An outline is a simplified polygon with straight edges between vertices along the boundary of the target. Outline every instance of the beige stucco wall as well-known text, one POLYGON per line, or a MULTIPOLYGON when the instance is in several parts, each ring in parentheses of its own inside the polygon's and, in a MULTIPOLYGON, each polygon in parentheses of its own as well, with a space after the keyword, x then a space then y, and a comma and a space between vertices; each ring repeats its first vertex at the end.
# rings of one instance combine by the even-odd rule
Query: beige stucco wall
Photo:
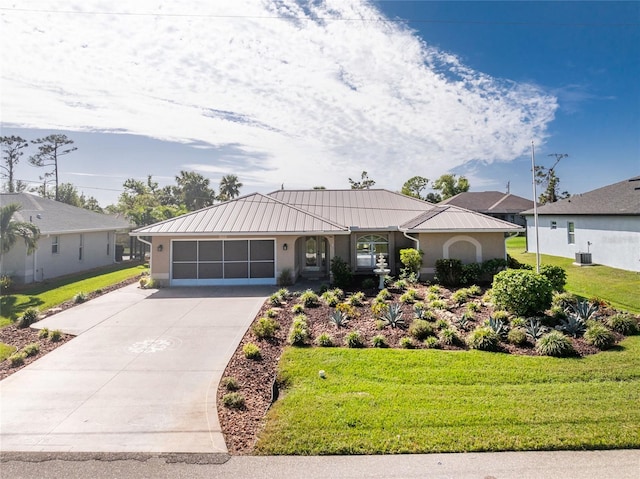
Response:
POLYGON ((421 274, 427 277, 432 276, 435 272, 435 264, 437 260, 445 258, 454 259, 459 259, 465 264, 484 261, 497 258, 506 258, 506 250, 504 233, 464 233, 460 234, 450 233, 423 233, 419 234, 420 248, 424 253, 421 274))

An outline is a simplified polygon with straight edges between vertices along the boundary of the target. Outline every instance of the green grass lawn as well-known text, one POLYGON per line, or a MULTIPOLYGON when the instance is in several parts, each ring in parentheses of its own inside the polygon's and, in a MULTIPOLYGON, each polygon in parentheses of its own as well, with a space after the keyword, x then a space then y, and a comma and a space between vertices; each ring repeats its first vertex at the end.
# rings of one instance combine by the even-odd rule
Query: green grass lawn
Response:
POLYGON ((640 337, 627 338, 618 349, 579 359, 565 359, 520 356, 472 351, 403 350, 306 348, 286 348, 280 363, 280 374, 289 381, 289 388, 267 414, 267 422, 257 444, 257 454, 362 454, 526 450, 640 448, 640 349, 640 337), (326 379, 319 379, 318 370, 326 371, 326 379))
POLYGON ((139 275, 149 269, 146 265, 133 265, 124 263, 105 268, 41 283, 15 294, 3 295, 0 301, 0 327, 6 326, 16 319, 21 313, 29 307, 35 307, 42 311, 72 299, 79 292, 89 293, 139 275))
MULTIPOLYGON (((546 255, 541 255, 541 264, 548 264, 562 267, 567 273, 567 281, 566 290, 586 298, 598 297, 609 301, 614 307, 640 314, 640 274, 635 272, 627 271, 598 265, 583 267, 573 265, 573 259, 546 255)), ((525 253, 525 237, 515 237, 507 240, 507 253, 522 263, 535 265, 535 253, 525 253)))

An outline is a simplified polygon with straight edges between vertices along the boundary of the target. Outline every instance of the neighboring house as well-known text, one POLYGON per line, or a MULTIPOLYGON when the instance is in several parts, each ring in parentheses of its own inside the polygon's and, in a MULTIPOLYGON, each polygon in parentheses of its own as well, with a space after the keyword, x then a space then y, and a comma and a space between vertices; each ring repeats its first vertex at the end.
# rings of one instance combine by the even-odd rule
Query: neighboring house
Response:
POLYGON ((484 192, 463 192, 440 202, 440 206, 445 204, 457 206, 478 212, 522 226, 526 226, 526 220, 520 213, 534 207, 533 201, 516 195, 494 191, 486 191, 484 192))
POLYGON ((36 282, 115 263, 115 247, 116 233, 127 232, 130 228, 129 222, 124 219, 106 215, 25 193, 0 194, 1 205, 16 203, 22 207, 14 216, 17 221, 30 222, 36 225, 40 231, 40 237, 36 251, 28 256, 23 240, 18 239, 12 249, 2 256, 2 274, 7 274, 18 284, 36 282))
MULTIPOLYGON (((577 263, 595 263, 632 271, 640 271, 640 176, 581 194, 574 195, 567 199, 544 205, 538 208, 539 253, 578 259, 577 263), (580 254, 576 258, 576 253, 588 253, 592 256, 580 254)), ((523 213, 527 218, 527 250, 535 253, 536 243, 533 209, 523 213)))
POLYGON ((163 285, 276 284, 280 272, 288 269, 295 280, 299 277, 318 278, 329 276, 331 259, 336 256, 345 260, 356 274, 372 274, 379 252, 384 255, 394 275, 400 270, 399 250, 403 248, 418 248, 424 251, 422 276, 434 276, 436 260, 443 258, 459 259, 466 263, 506 257, 505 233, 515 233, 524 230, 516 225, 454 206, 433 204, 386 190, 280 190, 267 195, 255 193, 135 230, 131 234, 151 243, 151 277, 163 285))

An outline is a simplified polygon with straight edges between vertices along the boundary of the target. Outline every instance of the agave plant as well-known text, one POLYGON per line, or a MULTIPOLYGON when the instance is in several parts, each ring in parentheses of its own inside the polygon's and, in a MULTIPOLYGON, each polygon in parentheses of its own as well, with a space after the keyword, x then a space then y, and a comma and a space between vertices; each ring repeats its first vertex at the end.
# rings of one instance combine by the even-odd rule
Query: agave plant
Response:
POLYGON ((504 338, 507 333, 507 327, 505 323, 501 319, 497 318, 490 317, 488 321, 488 325, 499 337, 504 338))
POLYGON ((426 310, 424 303, 415 303, 414 306, 414 314, 416 319, 423 319, 425 314, 426 310))
POLYGON ((465 313, 454 321, 457 327, 461 330, 465 330, 469 324, 471 318, 472 319, 473 319, 473 315, 468 313, 465 313))
POLYGON ((560 325, 556 326, 556 329, 576 338, 583 335, 587 328, 586 320, 577 314, 569 313, 566 318, 560 318, 560 325))
POLYGON ((525 328, 526 332, 534 341, 534 342, 541 338, 547 331, 547 328, 541 324, 540 320, 534 318, 530 318, 526 321, 525 328))
POLYGON ((346 312, 339 310, 334 310, 330 317, 331 322, 333 322, 337 328, 345 326, 349 320, 348 314, 346 312))
POLYGON ((385 323, 393 328, 399 327, 400 325, 404 324, 403 313, 401 306, 401 304, 397 303, 390 304, 388 310, 380 317, 385 323))
POLYGON ((598 304, 593 304, 586 300, 577 300, 574 304, 570 304, 567 309, 568 316, 572 314, 577 316, 585 322, 590 319, 598 312, 599 308, 598 304))

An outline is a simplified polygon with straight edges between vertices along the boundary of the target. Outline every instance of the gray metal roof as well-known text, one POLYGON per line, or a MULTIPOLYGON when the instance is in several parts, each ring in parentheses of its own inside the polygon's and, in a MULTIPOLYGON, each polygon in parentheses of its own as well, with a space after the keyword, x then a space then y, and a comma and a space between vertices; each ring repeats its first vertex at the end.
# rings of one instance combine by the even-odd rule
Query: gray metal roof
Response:
POLYGON ((442 201, 438 205, 448 204, 483 213, 502 214, 520 213, 533 207, 533 201, 516 195, 494 191, 486 191, 482 192, 464 192, 442 201))
POLYGON ((473 211, 453 206, 446 205, 444 206, 437 206, 435 210, 429 211, 415 218, 411 221, 401 226, 402 229, 419 232, 515 232, 524 230, 520 226, 473 211))
MULTIPOLYGON (((609 185, 581 194, 574 195, 569 198, 538 207, 538 214, 573 215, 640 215, 640 176, 609 185)), ((525 215, 533 215, 535 211, 531 209, 524 212, 525 215)))
POLYGON ((316 232, 320 233, 345 234, 349 232, 347 228, 306 211, 284 203, 274 198, 257 193, 245 196, 215 205, 152 225, 136 229, 133 233, 140 235, 183 234, 262 234, 316 232))
POLYGON ((129 221, 124 218, 98 213, 85 209, 69 205, 26 193, 2 193, 0 197, 0 205, 5 206, 12 203, 18 203, 22 208, 13 216, 17 221, 30 222, 38 226, 41 234, 60 234, 80 232, 124 230, 130 229, 131 225, 129 221))

